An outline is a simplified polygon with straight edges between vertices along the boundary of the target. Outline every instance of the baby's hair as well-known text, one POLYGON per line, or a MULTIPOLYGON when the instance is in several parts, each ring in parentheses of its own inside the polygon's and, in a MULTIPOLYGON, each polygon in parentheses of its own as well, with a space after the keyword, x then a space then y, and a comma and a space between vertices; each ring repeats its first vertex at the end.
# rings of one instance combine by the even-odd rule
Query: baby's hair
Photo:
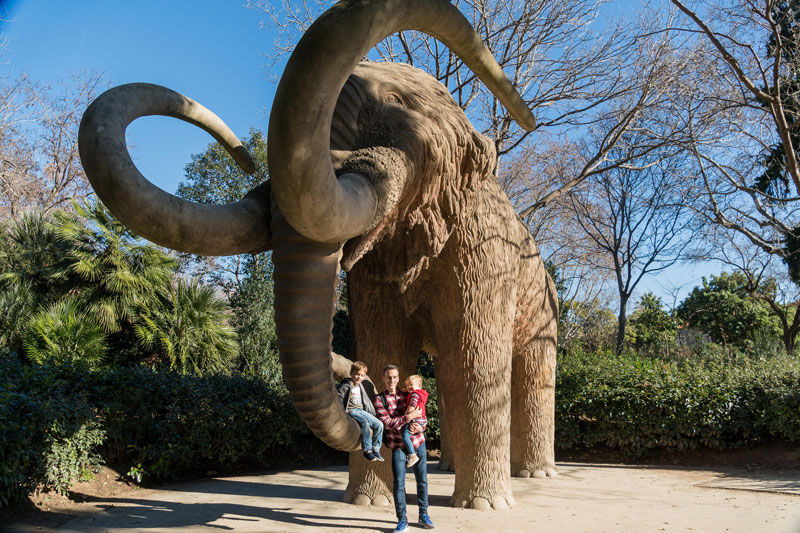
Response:
POLYGON ((359 372, 364 369, 364 372, 367 372, 367 368, 366 364, 360 361, 354 361, 351 366, 350 373, 351 375, 359 372))
POLYGON ((406 378, 406 383, 410 383, 414 385, 414 386, 418 388, 422 388, 423 382, 422 377, 418 375, 414 374, 415 375, 411 375, 406 378))

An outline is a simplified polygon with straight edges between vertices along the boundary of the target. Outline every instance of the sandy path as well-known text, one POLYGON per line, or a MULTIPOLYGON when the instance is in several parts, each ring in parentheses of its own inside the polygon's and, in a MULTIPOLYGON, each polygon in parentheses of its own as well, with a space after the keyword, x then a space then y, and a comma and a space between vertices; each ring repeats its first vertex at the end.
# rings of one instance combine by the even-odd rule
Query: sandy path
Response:
MULTIPOLYGON (((512 484, 517 504, 513 510, 483 512, 446 507, 453 485, 453 473, 440 473, 434 466, 429 475, 431 514, 439 532, 478 531, 493 533, 520 531, 570 532, 671 531, 800 533, 800 479, 784 476, 743 477, 714 471, 593 464, 559 463, 561 476, 555 480, 513 479, 512 484), (732 488, 713 488, 714 484, 732 488)), ((259 475, 216 478, 174 485, 157 490, 139 490, 78 506, 75 517, 54 529, 63 532, 213 530, 276 532, 392 531, 395 521, 393 508, 357 507, 340 502, 348 476, 343 466, 313 470, 299 470, 259 475)), ((414 504, 408 507, 413 531, 421 531, 414 523, 418 514, 414 504)), ((9 531, 27 532, 37 530, 33 526, 18 525, 9 531)), ((409 475, 407 489, 413 491, 413 478, 409 475)))

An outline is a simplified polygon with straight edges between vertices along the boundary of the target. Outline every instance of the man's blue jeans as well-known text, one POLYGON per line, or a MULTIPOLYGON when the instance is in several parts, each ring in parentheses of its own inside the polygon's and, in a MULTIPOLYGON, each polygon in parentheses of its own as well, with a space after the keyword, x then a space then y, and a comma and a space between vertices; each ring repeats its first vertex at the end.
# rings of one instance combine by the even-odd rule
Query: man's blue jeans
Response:
POLYGON ((379 451, 381 447, 384 427, 381 421, 369 413, 361 409, 353 409, 347 413, 358 422, 362 435, 362 449, 365 451, 374 450, 379 451))
MULTIPOLYGON (((402 449, 392 449, 392 468, 394 481, 393 486, 393 493, 397 518, 398 520, 407 519, 406 512, 406 503, 405 486, 407 453, 402 449)), ((428 514, 427 459, 425 441, 415 450, 420 460, 412 467, 416 480, 419 515, 428 514)))

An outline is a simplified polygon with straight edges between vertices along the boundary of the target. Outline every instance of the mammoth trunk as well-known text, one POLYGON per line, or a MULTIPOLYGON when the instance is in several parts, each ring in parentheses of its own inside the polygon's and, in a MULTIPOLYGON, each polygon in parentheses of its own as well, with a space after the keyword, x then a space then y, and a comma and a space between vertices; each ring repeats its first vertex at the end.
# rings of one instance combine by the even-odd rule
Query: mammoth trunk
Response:
POLYGON ((357 423, 345 414, 334 388, 331 365, 331 327, 341 248, 339 244, 322 244, 307 239, 293 230, 278 209, 273 197, 273 214, 272 219, 275 308, 275 319, 279 353, 286 385, 297 410, 314 434, 329 446, 346 451, 359 450, 361 438, 357 423))

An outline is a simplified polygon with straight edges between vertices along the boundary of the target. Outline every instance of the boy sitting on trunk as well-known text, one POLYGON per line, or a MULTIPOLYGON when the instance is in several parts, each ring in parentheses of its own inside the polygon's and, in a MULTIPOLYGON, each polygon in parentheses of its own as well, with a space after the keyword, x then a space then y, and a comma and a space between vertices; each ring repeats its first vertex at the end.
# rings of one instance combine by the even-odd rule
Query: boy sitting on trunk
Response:
POLYGON ((369 461, 383 461, 380 451, 383 433, 383 425, 375 416, 375 409, 364 388, 362 382, 367 373, 367 367, 362 361, 356 361, 351 364, 350 377, 343 379, 336 387, 339 396, 348 415, 357 421, 361 429, 363 455, 369 461))

